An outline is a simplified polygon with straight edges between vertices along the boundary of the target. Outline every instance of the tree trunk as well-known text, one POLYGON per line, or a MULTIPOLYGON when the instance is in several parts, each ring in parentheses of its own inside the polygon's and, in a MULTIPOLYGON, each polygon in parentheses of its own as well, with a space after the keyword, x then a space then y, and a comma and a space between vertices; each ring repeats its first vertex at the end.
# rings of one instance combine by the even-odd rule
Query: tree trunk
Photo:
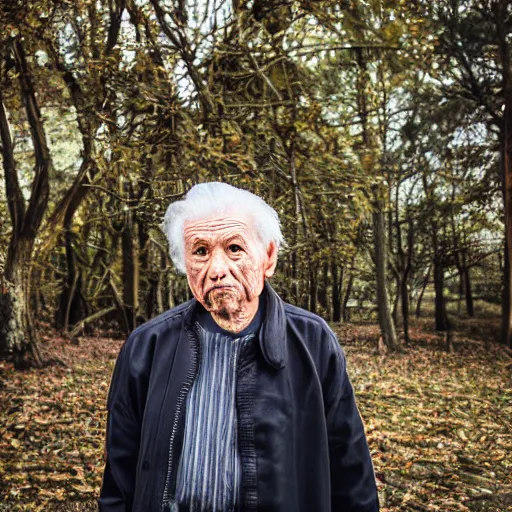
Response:
POLYGON ((297 178, 295 156, 295 135, 293 135, 290 144, 288 153, 290 174, 292 178, 293 196, 295 216, 295 222, 293 226, 292 242, 293 248, 291 255, 291 260, 292 296, 295 304, 298 305, 300 300, 300 294, 298 268, 298 250, 295 246, 298 244, 300 231, 299 226, 299 220, 301 215, 300 202, 297 178))
POLYGON ((4 272, 4 279, 0 296, 0 354, 12 357, 19 362, 27 354, 31 354, 36 365, 41 366, 41 361, 31 312, 30 293, 30 270, 33 247, 48 205, 49 193, 49 175, 51 160, 40 112, 22 41, 18 39, 12 42, 12 55, 17 69, 21 95, 26 113, 34 148, 35 164, 30 197, 26 206, 18 179, 8 121, 0 88, 0 137, 7 201, 12 229, 4 272))
POLYGON ((395 327, 399 326, 399 316, 400 304, 402 289, 402 282, 400 275, 401 269, 400 269, 395 280, 396 282, 396 291, 394 301, 393 300, 392 316, 395 327))
MULTIPOLYGON (((444 269, 442 256, 440 254, 436 254, 434 258, 434 276, 435 298, 435 329, 438 331, 446 331, 448 327, 447 328, 446 308, 444 296, 444 269)), ((434 248, 435 252, 439 250, 438 248, 434 248)))
POLYGON ((409 330, 409 293, 407 283, 407 279, 403 277, 401 284, 401 298, 402 314, 404 337, 405 343, 408 344, 410 343, 409 330))
POLYGON ((138 255, 134 225, 131 213, 130 212, 121 236, 123 261, 122 269, 123 281, 123 306, 127 323, 127 328, 130 333, 136 326, 136 316, 138 308, 139 282, 139 278, 138 255))
POLYGON ((66 331, 70 330, 72 326, 78 323, 88 316, 88 312, 86 303, 82 293, 82 278, 80 270, 77 268, 75 252, 73 246, 73 233, 71 227, 71 222, 72 218, 69 218, 69 222, 65 222, 65 249, 66 275, 63 288, 59 298, 59 306, 56 315, 56 322, 59 327, 63 327, 66 331))
POLYGON ((329 263, 326 259, 322 266, 322 276, 321 283, 318 288, 317 296, 319 305, 325 310, 326 314, 326 318, 331 318, 327 291, 329 287, 329 263))
POLYGON ((168 292, 167 296, 168 298, 168 302, 167 302, 169 309, 173 308, 176 304, 175 297, 175 281, 169 278, 167 280, 168 292))
MULTIPOLYGON (((145 321, 154 317, 156 311, 158 315, 159 306, 158 308, 159 293, 161 297, 161 291, 158 290, 161 288, 160 272, 158 275, 153 275, 149 277, 148 282, 148 288, 146 293, 146 297, 145 306, 143 310, 145 314, 145 321)), ((160 299, 161 304, 161 298, 160 299)))
POLYGON ((164 299, 164 295, 166 288, 166 282, 167 280, 168 290, 169 290, 167 295, 168 299, 167 304, 171 309, 175 305, 171 302, 173 297, 172 294, 172 289, 173 283, 168 279, 168 273, 166 272, 167 262, 167 256, 165 252, 157 248, 160 254, 158 259, 160 263, 160 270, 158 278, 158 282, 156 298, 157 306, 157 314, 160 314, 164 312, 166 308, 164 299))
POLYGON ((379 323, 383 340, 387 347, 395 351, 398 347, 398 343, 390 307, 389 298, 386 285, 386 252, 385 229, 384 214, 381 203, 378 200, 373 215, 374 237, 376 274, 377 294, 377 302, 379 323))
POLYGON ((510 259, 508 247, 510 245, 507 240, 505 241, 504 262, 503 283, 502 306, 502 323, 501 342, 510 348, 512 348, 512 297, 511 299, 512 287, 510 281, 512 277, 510 270, 510 259))
POLYGON ((30 262, 32 250, 32 244, 20 242, 16 247, 10 246, 8 252, 7 262, 4 272, 4 278, 0 295, 0 352, 2 356, 14 359, 15 363, 19 364, 27 353, 31 355, 36 365, 41 367, 42 361, 37 344, 33 319, 31 315, 30 300, 30 262))
POLYGON ((463 253, 462 258, 462 263, 464 278, 464 287, 466 303, 466 307, 467 313, 469 317, 474 317, 474 305, 473 300, 471 283, 470 274, 470 268, 467 266, 466 255, 467 254, 463 253))
POLYGON ((502 309, 502 341, 507 347, 512 348, 512 274, 510 270, 510 263, 512 260, 512 89, 507 96, 505 104, 505 117, 503 138, 502 171, 503 190, 505 210, 505 264, 502 309))
POLYGON ((423 280, 423 282, 420 294, 417 301, 415 313, 416 318, 419 318, 421 315, 421 306, 423 297, 430 278, 431 268, 432 270, 432 266, 431 264, 428 268, 423 280))
MULTIPOLYGON (((456 266, 458 270, 459 274, 458 298, 457 303, 457 313, 460 317, 461 311, 461 303, 465 294, 465 268, 457 262, 456 266)), ((457 254, 456 258, 459 259, 459 257, 457 254)))
POLYGON ((317 314, 317 305, 318 283, 318 272, 316 267, 310 260, 309 265, 309 310, 313 313, 317 314))
MULTIPOLYGON (((348 306, 348 302, 349 302, 352 290, 354 279, 354 275, 352 271, 350 271, 348 282, 343 301, 342 310, 342 316, 343 322, 350 322, 350 314, 348 306)), ((340 288, 341 291, 341 285, 340 288)))
POLYGON ((157 302, 157 296, 161 271, 154 271, 151 264, 152 258, 151 244, 149 242, 149 238, 148 227, 143 219, 138 219, 136 224, 138 235, 138 276, 144 276, 148 281, 148 288, 145 294, 145 304, 140 309, 145 312, 146 318, 149 319, 153 317, 156 309, 158 311, 157 302))
POLYGON ((404 261, 402 279, 401 283, 402 287, 402 296, 401 298, 403 323, 404 339, 406 344, 410 344, 409 327, 410 301, 410 297, 408 283, 412 265, 415 230, 415 223, 410 216, 408 221, 407 242, 407 250, 406 254, 402 254, 402 260, 404 261))
POLYGON ((332 322, 340 322, 342 318, 341 301, 341 285, 343 281, 343 267, 340 271, 340 276, 338 273, 338 266, 334 258, 331 261, 332 292, 332 322))

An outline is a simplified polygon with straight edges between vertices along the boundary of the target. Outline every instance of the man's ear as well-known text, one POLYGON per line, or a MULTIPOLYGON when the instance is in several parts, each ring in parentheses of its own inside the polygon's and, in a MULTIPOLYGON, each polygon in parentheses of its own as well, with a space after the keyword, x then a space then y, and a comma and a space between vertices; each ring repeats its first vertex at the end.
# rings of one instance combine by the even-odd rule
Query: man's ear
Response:
POLYGON ((277 262, 278 251, 275 242, 270 242, 266 251, 265 258, 264 269, 264 273, 266 278, 270 278, 274 274, 277 262))

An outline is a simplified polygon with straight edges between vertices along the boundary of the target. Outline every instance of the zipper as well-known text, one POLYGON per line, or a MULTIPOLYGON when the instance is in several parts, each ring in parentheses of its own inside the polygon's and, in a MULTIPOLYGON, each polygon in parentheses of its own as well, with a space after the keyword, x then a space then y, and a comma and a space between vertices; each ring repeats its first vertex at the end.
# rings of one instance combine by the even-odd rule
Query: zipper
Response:
MULTIPOLYGON (((178 506, 171 495, 171 481, 174 459, 174 444, 185 401, 192 385, 197 375, 198 369, 198 365, 200 354, 198 338, 197 326, 194 325, 194 332, 188 330, 188 335, 192 350, 191 359, 191 364, 177 398, 175 415, 172 428, 169 445, 169 452, 166 479, 162 502, 162 512, 178 512, 178 506)), ((173 486, 175 479, 173 478, 173 486)))

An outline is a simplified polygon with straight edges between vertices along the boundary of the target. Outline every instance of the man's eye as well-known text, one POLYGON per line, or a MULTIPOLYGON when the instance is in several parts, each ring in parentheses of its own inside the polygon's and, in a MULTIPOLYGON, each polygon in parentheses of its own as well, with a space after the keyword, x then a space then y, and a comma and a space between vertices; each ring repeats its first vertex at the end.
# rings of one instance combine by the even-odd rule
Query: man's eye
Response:
POLYGON ((194 254, 201 256, 205 256, 207 253, 206 248, 204 247, 198 247, 194 252, 194 254))
POLYGON ((229 247, 229 250, 234 253, 236 253, 240 251, 242 251, 242 249, 239 245, 235 244, 231 244, 229 247))

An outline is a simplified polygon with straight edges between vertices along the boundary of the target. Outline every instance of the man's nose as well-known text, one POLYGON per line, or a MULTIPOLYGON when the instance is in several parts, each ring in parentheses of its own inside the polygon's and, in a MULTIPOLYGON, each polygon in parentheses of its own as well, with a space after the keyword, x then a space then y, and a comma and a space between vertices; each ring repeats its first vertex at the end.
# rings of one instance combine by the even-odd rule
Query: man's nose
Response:
POLYGON ((227 260, 225 254, 221 251, 214 251, 212 257, 208 275, 212 281, 218 281, 224 279, 228 273, 228 269, 227 260))

